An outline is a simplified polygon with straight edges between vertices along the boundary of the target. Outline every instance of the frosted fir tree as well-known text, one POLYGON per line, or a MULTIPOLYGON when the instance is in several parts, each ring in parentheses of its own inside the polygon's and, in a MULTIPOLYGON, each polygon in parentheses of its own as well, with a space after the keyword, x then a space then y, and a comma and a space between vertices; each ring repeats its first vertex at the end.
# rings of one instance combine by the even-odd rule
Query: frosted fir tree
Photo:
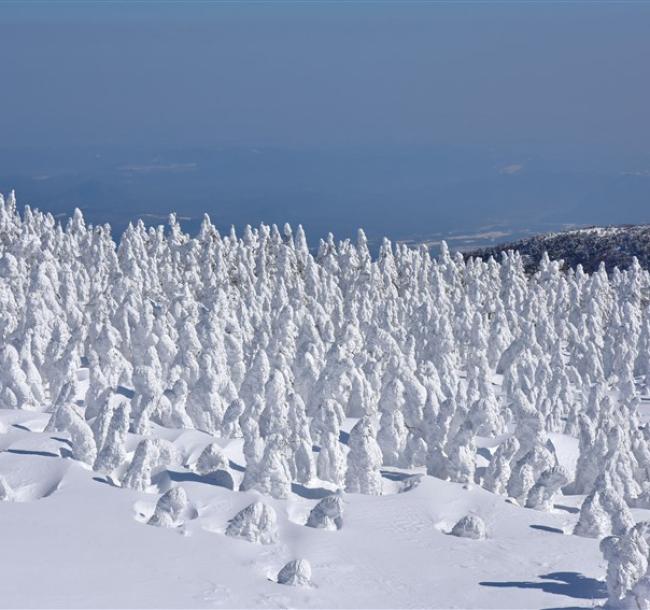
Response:
POLYGON ((292 480, 305 484, 310 482, 316 475, 316 467, 312 450, 313 445, 305 405, 301 398, 298 394, 292 393, 288 396, 288 420, 289 432, 288 443, 290 458, 289 464, 292 480))
POLYGON ((604 460, 605 468, 618 495, 626 499, 631 499, 637 497, 641 490, 635 478, 635 474, 638 469, 638 464, 632 450, 629 430, 623 432, 621 423, 612 426, 607 435, 607 441, 608 451, 604 460))
POLYGON ((145 439, 140 442, 136 448, 133 458, 121 481, 123 487, 127 487, 139 491, 147 491, 152 484, 152 477, 166 467, 175 464, 178 458, 175 447, 168 441, 158 438, 156 439, 145 439))
POLYGON ((43 386, 43 379, 34 361, 43 362, 44 354, 43 345, 39 346, 32 329, 28 329, 27 334, 19 353, 20 363, 20 367, 25 374, 27 383, 36 405, 43 404, 45 400, 45 390, 43 386), (32 353, 36 351, 36 356, 32 353))
POLYGON ((239 397, 247 405, 251 404, 260 391, 260 389, 265 387, 270 377, 271 367, 268 358, 264 349, 258 348, 254 356, 251 364, 242 382, 239 392, 239 397))
POLYGON ((236 486, 235 479, 230 467, 230 463, 223 453, 219 445, 215 442, 207 445, 201 453, 193 466, 193 470, 207 479, 212 483, 229 489, 234 490, 236 486))
POLYGON ((600 541, 600 549, 607 563, 607 574, 606 579, 608 595, 607 607, 616 608, 647 608, 649 599, 647 595, 648 587, 648 569, 650 554, 650 523, 641 521, 618 536, 609 536, 600 541))
POLYGON ((650 431, 647 425, 633 432, 631 439, 631 449, 637 464, 635 471, 635 480, 643 487, 643 483, 650 480, 650 447, 647 437, 650 431))
POLYGON ((519 443, 515 436, 508 438, 502 443, 498 447, 492 456, 488 465, 483 482, 483 487, 489 491, 503 495, 507 494, 507 485, 512 473, 512 461, 519 449, 519 443))
POLYGON ((516 422, 515 427, 515 435, 519 441, 520 447, 515 457, 518 460, 534 448, 545 445, 548 438, 545 428, 545 423, 543 415, 533 406, 522 390, 516 390, 513 396, 512 407, 513 414, 516 422))
POLYGON ((381 411, 380 424, 377 440, 382 451, 384 466, 396 466, 400 464, 405 447, 408 433, 404 421, 403 411, 406 401, 404 385, 398 378, 387 384, 382 394, 379 403, 379 410, 381 411))
POLYGON ((237 398, 230 403, 224 414, 221 427, 223 435, 229 438, 237 438, 241 436, 241 428, 239 424, 239 421, 245 410, 245 404, 241 399, 237 398))
POLYGON ((288 411, 286 383, 284 375, 279 370, 273 369, 265 388, 265 402, 264 409, 260 415, 259 422, 259 428, 261 436, 265 438, 273 434, 283 434, 288 428, 288 411))
POLYGON ((341 415, 339 403, 333 400, 327 400, 318 411, 317 416, 312 420, 311 429, 314 440, 319 443, 320 447, 316 461, 317 473, 318 478, 331 482, 341 488, 344 484, 346 461, 345 455, 339 440, 341 415))
POLYGON ((255 413, 260 413, 263 407, 260 397, 255 402, 259 407, 244 412, 240 418, 240 424, 244 441, 243 446, 243 452, 246 464, 246 473, 241 488, 244 490, 248 489, 254 485, 257 479, 257 472, 264 450, 264 442, 260 435, 258 422, 255 413))
POLYGON ((35 408, 37 404, 36 398, 33 396, 32 391, 28 382, 26 373, 22 370, 19 355, 15 348, 11 345, 5 345, 0 356, 0 361, 2 373, 0 375, 0 396, 7 407, 17 409, 26 409, 35 408))
POLYGON ((341 494, 337 493, 326 497, 319 501, 316 505, 310 512, 306 525, 313 528, 332 530, 337 530, 343 528, 343 499, 341 494))
POLYGON ((497 299, 495 305, 494 319, 490 327, 488 340, 487 353, 488 362, 491 369, 495 370, 503 353, 513 341, 513 336, 510 329, 502 301, 497 299))
POLYGON ((544 472, 556 466, 556 458, 545 446, 537 444, 529 452, 516 462, 507 485, 507 495, 517 500, 519 504, 524 505, 529 493, 544 472))
POLYGON ((98 410, 96 414, 89 414, 87 408, 84 412, 84 417, 86 421, 93 420, 90 424, 93 432, 98 449, 102 448, 106 435, 117 402, 125 398, 119 395, 111 388, 105 388, 103 392, 97 397, 97 404, 98 410))
POLYGON ((230 401, 236 397, 236 393, 233 389, 216 369, 210 354, 202 353, 197 368, 197 378, 187 383, 190 387, 190 392, 187 403, 186 410, 192 421, 194 427, 215 435, 220 429, 225 412, 230 401))
POLYGON ((469 417, 479 436, 492 436, 502 434, 505 429, 505 422, 491 384, 488 371, 478 372, 477 390, 478 398, 471 404, 469 417))
POLYGON ((304 559, 298 559, 289 562, 282 568, 278 574, 277 580, 279 584, 302 587, 310 586, 312 574, 311 567, 308 561, 304 559))
POLYGON ((449 442, 447 448, 448 461, 447 470, 447 474, 451 481, 467 484, 474 482, 476 455, 475 435, 474 428, 471 422, 467 420, 455 436, 449 442))
POLYGON ((73 458, 92 466, 97 456, 97 448, 92 430, 86 422, 75 410, 71 405, 61 405, 51 417, 46 427, 45 431, 58 432, 66 432, 70 434, 73 458))
POLYGON ((158 402, 157 409, 157 417, 164 426, 175 428, 190 428, 194 427, 193 422, 187 412, 186 408, 189 396, 189 389, 187 383, 184 379, 177 379, 171 389, 165 391, 158 402))
POLYGON ((347 468, 345 480, 345 490, 350 493, 359 493, 371 495, 381 495, 382 491, 381 467, 382 463, 382 452, 375 438, 376 434, 371 418, 365 417, 357 422, 350 432, 348 443, 350 450, 347 456, 347 468))
POLYGON ((229 470, 229 463, 220 446, 216 441, 207 445, 200 454, 193 468, 198 474, 204 475, 208 475, 220 470, 229 470))
POLYGON ((265 494, 271 495, 275 498, 287 498, 291 491, 291 483, 290 448, 285 438, 279 434, 273 434, 266 439, 263 455, 256 469, 256 481, 246 481, 245 489, 254 488, 265 494))
POLYGON ((182 519, 189 513, 190 507, 189 500, 185 491, 181 486, 174 486, 162 495, 156 504, 155 511, 148 521, 148 524, 160 527, 177 527, 182 524, 182 519))
POLYGON ((611 523, 611 532, 616 535, 621 533, 630 527, 634 524, 634 519, 623 497, 617 494, 614 489, 608 489, 605 483, 605 489, 601 493, 601 503, 609 515, 611 523))
POLYGON ((437 417, 428 420, 427 449, 426 463, 427 469, 427 473, 438 478, 447 479, 448 475, 448 457, 445 448, 452 435, 451 430, 452 423, 457 417, 459 411, 454 395, 441 403, 437 417))
POLYGON ((612 533, 620 534, 635 523, 625 502, 612 487, 610 477, 606 473, 598 478, 592 491, 585 499, 581 507, 579 519, 574 529, 574 534, 585 537, 601 538, 612 533))
POLYGON ((277 517, 274 509, 263 503, 258 501, 251 504, 239 512, 230 521, 226 530, 226 535, 233 537, 241 538, 250 542, 267 545, 272 544, 278 541, 279 535, 277 524, 277 517))
POLYGON ((95 429, 97 444, 99 448, 93 469, 97 471, 109 474, 121 466, 127 460, 126 443, 130 419, 130 403, 122 396, 114 407, 108 403, 96 421, 97 425, 95 429), (107 419, 110 414, 110 420, 107 419))
POLYGON ((581 415, 579 419, 579 454, 576 467, 575 480, 572 487, 573 493, 588 493, 592 488, 597 478, 602 471, 607 450, 607 438, 603 431, 597 433, 594 425, 586 415, 581 415))
POLYGON ((644 387, 646 394, 650 389, 650 312, 647 306, 643 311, 641 326, 637 346, 637 352, 634 364, 634 374, 642 378, 644 387))
POLYGON ((136 394, 135 398, 132 404, 132 410, 131 414, 132 422, 132 432, 139 434, 144 434, 148 432, 151 419, 155 416, 159 400, 163 393, 163 388, 152 367, 148 366, 139 366, 134 369, 133 376, 134 387, 136 394))
POLYGON ((552 510, 555 495, 569 482, 569 477, 566 469, 561 466, 555 466, 543 472, 540 476, 535 484, 528 493, 525 505, 528 508, 532 508, 537 510, 548 511, 552 510))
MULTIPOLYGON (((413 356, 412 369, 405 366, 400 367, 399 378, 404 387, 404 395, 405 401, 403 413, 404 413, 404 422, 411 436, 415 435, 422 436, 420 429, 424 418, 424 410, 427 400, 427 389, 420 381, 414 370, 417 365, 413 356)), ((411 351, 415 345, 411 342, 411 351)))

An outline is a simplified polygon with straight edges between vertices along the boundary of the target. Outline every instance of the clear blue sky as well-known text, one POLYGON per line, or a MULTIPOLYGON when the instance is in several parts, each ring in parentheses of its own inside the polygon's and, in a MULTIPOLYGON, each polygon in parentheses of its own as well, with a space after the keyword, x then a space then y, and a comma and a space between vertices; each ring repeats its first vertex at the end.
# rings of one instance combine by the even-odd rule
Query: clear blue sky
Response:
MULTIPOLYGON (((164 150, 219 147, 271 147, 287 150, 355 151, 468 150, 468 167, 474 154, 497 154, 499 164, 516 166, 531 158, 561 159, 575 171, 601 170, 642 172, 650 168, 650 3, 646 2, 280 2, 164 3, 152 2, 0 3, 1 57, 0 132, 3 146, 63 150, 76 147, 164 150)), ((454 171, 463 165, 463 155, 455 153, 454 171)))

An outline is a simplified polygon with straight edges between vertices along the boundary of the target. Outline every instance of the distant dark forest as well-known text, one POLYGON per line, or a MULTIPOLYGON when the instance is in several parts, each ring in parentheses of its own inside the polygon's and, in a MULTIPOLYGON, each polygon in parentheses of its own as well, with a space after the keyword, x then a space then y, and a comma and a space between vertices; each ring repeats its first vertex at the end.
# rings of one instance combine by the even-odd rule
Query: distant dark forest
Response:
POLYGON ((610 273, 615 267, 627 269, 635 256, 643 268, 650 269, 650 225, 625 225, 615 227, 591 228, 539 235, 505 244, 464 252, 466 258, 477 257, 487 261, 491 256, 498 260, 502 251, 515 250, 523 254, 525 267, 528 272, 536 272, 542 254, 546 251, 552 260, 560 259, 564 260, 564 268, 574 268, 580 264, 586 272, 597 270, 602 260, 610 273))

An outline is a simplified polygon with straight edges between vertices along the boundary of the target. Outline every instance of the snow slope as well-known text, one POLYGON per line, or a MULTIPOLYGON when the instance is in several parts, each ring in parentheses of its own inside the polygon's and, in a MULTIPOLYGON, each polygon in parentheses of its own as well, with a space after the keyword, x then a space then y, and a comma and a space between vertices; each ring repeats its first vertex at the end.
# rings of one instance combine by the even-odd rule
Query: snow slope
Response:
MULTIPOLYGON (((2 409, 0 419, 7 433, 1 435, 0 471, 5 474, 21 502, 0 502, 0 536, 4 549, 0 569, 5 586, 0 603, 3 607, 45 607, 68 608, 95 607, 312 607, 350 608, 355 607, 518 608, 591 607, 605 598, 604 565, 597 540, 562 534, 572 530, 582 497, 561 497, 551 513, 520 508, 485 490, 423 476, 420 484, 405 493, 393 493, 408 473, 396 469, 384 470, 385 496, 345 495, 344 527, 338 532, 304 527, 310 509, 329 492, 325 487, 297 487, 287 500, 278 500, 252 492, 236 492, 220 487, 182 467, 170 470, 146 493, 116 487, 67 455, 70 447, 63 436, 41 432, 50 415, 2 409), (281 533, 278 544, 263 546, 224 536, 228 520, 256 498, 276 508, 281 533), (168 529, 146 525, 159 496, 171 483, 182 485, 199 515, 178 528, 168 529), (314 586, 305 589, 280 585, 274 581, 284 563, 301 557, 311 562, 314 586), (460 539, 447 535, 456 521, 468 513, 480 516, 488 526, 487 540, 460 539)), ((182 451, 184 463, 191 462, 212 438, 197 431, 158 430, 182 451)), ((575 461, 576 441, 553 436, 561 460, 575 461)), ((230 441, 225 451, 236 467, 241 464, 240 442, 230 441)), ((129 443, 132 450, 138 438, 130 434, 129 443)), ((636 517, 645 519, 650 511, 638 511, 636 517)))

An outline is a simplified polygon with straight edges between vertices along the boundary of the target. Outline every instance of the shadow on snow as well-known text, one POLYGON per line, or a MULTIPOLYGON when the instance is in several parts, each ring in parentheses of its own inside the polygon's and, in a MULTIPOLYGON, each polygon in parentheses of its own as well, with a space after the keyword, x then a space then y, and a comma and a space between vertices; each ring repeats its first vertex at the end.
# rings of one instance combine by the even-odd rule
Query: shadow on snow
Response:
POLYGON ((564 531, 561 529, 549 526, 537 524, 531 524, 529 527, 533 529, 551 533, 561 534, 564 535, 564 531))
POLYGON ((596 579, 590 578, 576 572, 555 572, 539 576, 540 579, 544 579, 549 582, 510 581, 496 582, 480 582, 479 584, 486 587, 509 588, 536 589, 549 593, 563 595, 574 598, 581 599, 602 599, 607 597, 607 592, 605 583, 596 579))

